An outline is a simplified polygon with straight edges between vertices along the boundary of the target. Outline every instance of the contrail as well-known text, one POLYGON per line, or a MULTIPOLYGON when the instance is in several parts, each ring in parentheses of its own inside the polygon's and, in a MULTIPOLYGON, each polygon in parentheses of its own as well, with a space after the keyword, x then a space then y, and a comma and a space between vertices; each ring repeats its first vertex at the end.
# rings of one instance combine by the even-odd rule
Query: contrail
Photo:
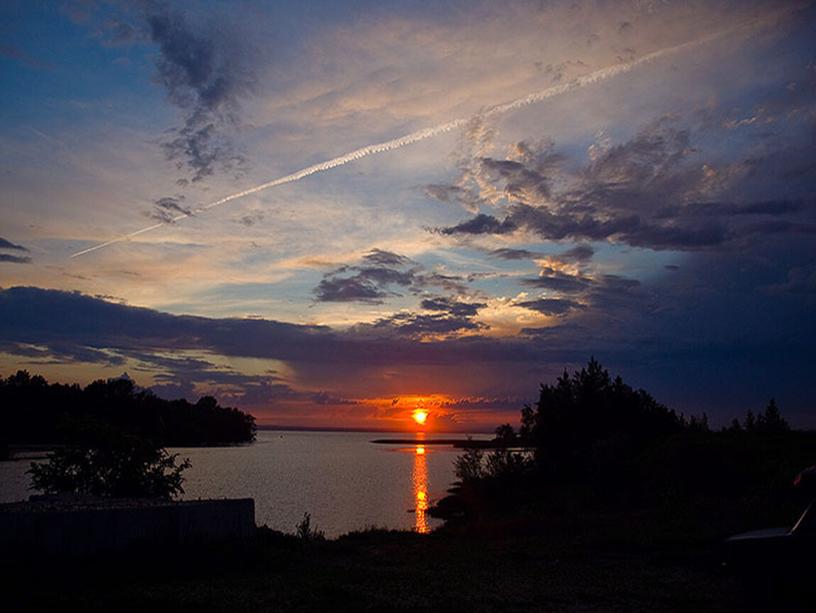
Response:
MULTIPOLYGON (((172 218, 169 223, 174 223, 252 194, 285 184, 298 181, 311 175, 344 165, 368 156, 389 151, 422 141, 462 127, 470 121, 473 117, 455 119, 436 126, 420 130, 382 143, 369 145, 305 168, 285 176, 227 196, 202 206, 188 213, 182 213, 172 218)), ((594 71, 565 83, 534 92, 508 102, 488 107, 475 117, 489 118, 507 113, 627 72, 664 56, 673 54, 708 42, 731 33, 746 25, 751 25, 756 22, 749 22, 721 31, 708 36, 652 52, 639 58, 594 71)), ((135 237, 166 225, 168 222, 160 222, 74 253, 69 257, 74 258, 135 237)))

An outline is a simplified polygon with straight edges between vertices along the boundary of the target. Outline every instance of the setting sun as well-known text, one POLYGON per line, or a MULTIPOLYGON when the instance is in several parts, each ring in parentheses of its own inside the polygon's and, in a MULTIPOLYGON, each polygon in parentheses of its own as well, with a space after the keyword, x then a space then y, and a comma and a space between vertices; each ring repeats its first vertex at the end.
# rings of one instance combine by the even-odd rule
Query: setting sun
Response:
POLYGON ((420 425, 424 425, 429 415, 427 411, 421 409, 417 409, 412 412, 412 417, 415 422, 420 425))

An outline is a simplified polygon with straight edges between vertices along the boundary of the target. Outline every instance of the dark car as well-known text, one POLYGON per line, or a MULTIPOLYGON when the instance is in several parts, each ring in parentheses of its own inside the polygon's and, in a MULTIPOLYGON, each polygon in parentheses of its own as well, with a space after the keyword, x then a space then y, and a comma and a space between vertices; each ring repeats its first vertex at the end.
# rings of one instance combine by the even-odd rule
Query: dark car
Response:
POLYGON ((816 610, 816 581, 816 480, 816 466, 801 472, 793 483, 798 489, 809 496, 810 502, 793 527, 769 528, 742 533, 731 537, 725 542, 727 567, 735 573, 743 583, 751 604, 757 608, 772 610, 816 610))

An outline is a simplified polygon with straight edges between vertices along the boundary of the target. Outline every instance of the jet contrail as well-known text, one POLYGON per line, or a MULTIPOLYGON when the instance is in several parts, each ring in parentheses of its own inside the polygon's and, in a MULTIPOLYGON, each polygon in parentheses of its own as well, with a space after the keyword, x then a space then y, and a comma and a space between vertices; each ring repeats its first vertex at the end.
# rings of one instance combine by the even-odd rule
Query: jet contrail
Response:
MULTIPOLYGON (((182 213, 172 218, 169 223, 173 223, 220 206, 237 199, 278 186, 300 180, 311 175, 353 162, 367 156, 385 152, 425 140, 461 127, 468 123, 472 118, 458 118, 433 127, 420 130, 382 143, 369 145, 320 163, 305 168, 285 176, 227 196, 202 206, 188 213, 182 213)), ((504 114, 630 71, 637 67, 667 55, 673 54, 706 43, 735 31, 739 28, 756 22, 749 22, 721 31, 708 36, 652 52, 639 58, 594 71, 565 83, 534 92, 508 102, 492 106, 474 116, 488 118, 504 114)), ((168 222, 160 222, 74 253, 69 257, 74 258, 135 237, 166 225, 168 222)))

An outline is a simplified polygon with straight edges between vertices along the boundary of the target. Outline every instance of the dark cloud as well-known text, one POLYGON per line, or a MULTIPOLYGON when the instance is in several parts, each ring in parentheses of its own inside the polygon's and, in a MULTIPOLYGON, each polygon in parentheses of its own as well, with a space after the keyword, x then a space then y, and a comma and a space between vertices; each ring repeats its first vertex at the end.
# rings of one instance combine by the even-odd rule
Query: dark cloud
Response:
POLYGON ((785 178, 792 167, 801 167, 801 158, 816 155, 812 143, 791 148, 780 142, 778 150, 732 163, 703 163, 701 150, 693 146, 691 129, 678 127, 676 119, 664 118, 645 126, 633 139, 614 146, 604 142, 592 146, 588 162, 577 171, 553 152, 552 144, 543 143, 538 150, 522 142, 510 159, 478 158, 477 164, 484 194, 470 199, 495 209, 497 193, 502 195, 503 216, 481 213, 454 226, 438 229, 442 235, 507 234, 522 230, 549 240, 611 241, 649 249, 694 251, 741 247, 776 234, 816 234, 816 223, 812 195, 816 180, 813 171, 797 178, 796 184, 785 178), (798 195, 761 199, 771 185, 783 194, 798 190, 798 195))
MULTIPOLYGON (((0 263, 25 264, 31 263, 31 257, 27 256, 11 254, 0 253, 0 263)), ((4 238, 0 237, 0 249, 27 253, 29 250, 23 246, 12 242, 4 238)))
POLYGON ((491 251, 490 254, 499 258, 509 260, 518 260, 531 259, 540 256, 540 253, 531 251, 525 249, 502 248, 491 251))
POLYGON ((425 185, 425 194, 440 201, 447 202, 454 200, 458 194, 462 191, 458 186, 434 184, 425 185))
MULTIPOLYGON (((381 318, 371 325, 371 329, 389 334, 395 334, 415 339, 424 339, 428 337, 448 336, 467 331, 473 331, 485 328, 484 324, 474 321, 471 316, 460 316, 440 313, 424 314, 404 312, 395 314, 385 318, 381 318)), ((361 326, 360 331, 366 328, 361 326)))
POLYGON ((574 324, 581 322, 592 327, 603 327, 603 321, 619 317, 629 318, 633 312, 642 312, 652 310, 657 308, 649 295, 642 290, 641 283, 637 280, 611 274, 601 274, 589 275, 583 272, 556 269, 544 264, 538 277, 522 279, 522 284, 542 290, 545 294, 537 298, 515 303, 515 305, 537 311, 545 315, 567 318, 574 324))
POLYGON ((391 252, 374 248, 362 258, 364 262, 381 266, 402 267, 411 265, 415 263, 410 258, 391 252))
POLYGON ((524 249, 508 248, 501 248, 488 252, 493 256, 503 259, 510 260, 528 260, 546 258, 554 258, 559 261, 564 262, 582 263, 591 260, 595 252, 591 245, 583 244, 579 244, 555 256, 549 256, 543 252, 524 249))
MULTIPOLYGON (((481 308, 488 306, 484 303, 464 302, 441 296, 423 299, 420 304, 421 308, 432 313, 419 313, 401 312, 385 318, 381 318, 372 325, 373 329, 406 336, 418 339, 425 338, 429 336, 448 336, 466 331, 473 331, 487 328, 484 324, 473 320, 481 308)), ((361 331, 366 326, 360 326, 361 331)))
POLYGON ((0 237, 0 249, 16 250, 21 251, 28 251, 28 249, 21 245, 12 242, 0 237))
POLYGON ((77 0, 66 3, 63 9, 72 20, 90 30, 92 36, 104 46, 113 47, 136 44, 157 46, 158 50, 155 60, 157 82, 165 88, 169 101, 181 111, 184 124, 170 131, 162 146, 166 156, 185 172, 179 183, 199 182, 218 171, 240 173, 246 160, 233 144, 232 135, 241 124, 240 110, 242 100, 252 94, 258 81, 259 54, 249 27, 246 22, 239 27, 230 10, 203 11, 165 0, 77 0))
POLYGON ((522 279, 522 283, 527 286, 554 291, 567 294, 580 293, 590 288, 593 283, 592 279, 579 275, 573 275, 554 270, 543 271, 538 277, 522 279))
POLYGON ((462 277, 427 270, 418 263, 405 256, 379 249, 373 249, 362 257, 358 265, 345 265, 327 273, 314 290, 315 299, 320 302, 354 302, 381 303, 385 297, 401 295, 395 289, 403 288, 413 293, 419 293, 430 287, 438 287, 454 292, 465 292, 467 288, 462 277))
POLYGON ((252 211, 252 212, 244 214, 233 220, 234 221, 246 227, 251 227, 264 220, 265 216, 262 211, 252 211))
POLYGON ((501 221, 491 215, 480 213, 471 219, 451 227, 442 228, 438 230, 441 234, 449 235, 460 234, 505 234, 513 232, 517 229, 517 225, 509 217, 501 221))
POLYGON ((566 261, 583 262, 592 259, 595 252, 593 248, 590 245, 580 244, 558 255, 560 259, 566 261))
POLYGON ((540 298, 535 300, 525 301, 516 303, 516 305, 522 307, 536 311, 549 316, 561 316, 577 309, 586 308, 582 304, 576 301, 572 300, 556 298, 540 298))
POLYGON ((244 163, 243 157, 235 151, 226 134, 240 123, 239 114, 240 100, 252 92, 257 81, 254 51, 246 44, 246 39, 230 29, 229 21, 221 20, 217 23, 197 24, 180 12, 165 6, 155 5, 148 12, 146 20, 151 41, 160 47, 156 63, 159 80, 166 89, 171 102, 185 112, 185 123, 164 146, 167 157, 190 169, 192 181, 199 181, 211 175, 218 169, 233 171, 244 163))
POLYGON ((184 200, 184 196, 177 196, 175 197, 162 197, 155 201, 153 210, 149 215, 151 218, 164 223, 173 223, 175 218, 179 215, 193 216, 193 212, 190 208, 186 207, 181 204, 184 200))
POLYGON ((32 262, 31 258, 27 256, 18 256, 10 254, 4 254, 0 253, 0 262, 22 264, 27 264, 32 262))
POLYGON ((356 275, 352 277, 344 277, 328 276, 320 281, 314 292, 316 299, 321 302, 359 302, 380 303, 389 293, 382 289, 374 282, 361 275, 356 275))
POLYGON ((0 351, 27 358, 30 365, 48 365, 71 364, 78 362, 90 363, 105 366, 115 366, 124 364, 125 360, 122 356, 103 350, 81 345, 70 342, 51 342, 46 349, 42 346, 16 342, 0 342, 0 351))
POLYGON ((445 297, 436 297, 423 300, 420 305, 423 309, 431 311, 441 311, 457 317, 472 317, 476 315, 480 309, 486 307, 486 303, 470 303, 458 301, 445 297))
POLYGON ((517 339, 480 337, 477 323, 466 317, 455 317, 455 300, 451 309, 401 314, 374 324, 346 331, 254 319, 217 319, 175 315, 113 303, 76 293, 30 288, 0 289, 0 335, 3 351, 37 362, 71 356, 99 363, 127 357, 170 373, 161 383, 191 390, 196 382, 206 381, 246 396, 246 403, 264 398, 287 398, 307 403, 316 401, 273 375, 244 375, 182 358, 186 352, 283 360, 298 372, 298 380, 317 382, 322 389, 341 389, 351 381, 382 382, 383 368, 400 373, 414 369, 425 378, 479 372, 471 384, 474 395, 497 389, 517 389, 522 394, 557 375, 565 366, 579 366, 592 353, 624 377, 654 392, 661 400, 683 411, 705 409, 726 418, 776 395, 786 410, 804 410, 816 401, 810 381, 810 356, 816 333, 811 314, 816 294, 812 284, 812 269, 806 268, 809 249, 783 240, 777 252, 765 254, 765 258, 748 261, 736 254, 726 257, 689 259, 667 280, 656 280, 648 289, 634 280, 603 275, 584 282, 584 292, 565 299, 589 305, 546 329, 528 329, 517 339), (786 282, 768 300, 767 286, 786 282), (167 362, 167 355, 182 361, 167 362))
POLYGON ((361 324, 355 327, 356 331, 363 335, 377 334, 394 335, 418 340, 443 337, 454 338, 463 332, 481 330, 488 327, 484 324, 474 320, 480 309, 486 307, 486 303, 466 302, 442 296, 436 296, 423 299, 420 304, 420 308, 431 313, 420 313, 404 311, 379 319, 372 324, 361 324))
POLYGON ((138 362, 136 371, 151 372, 160 371, 152 376, 156 382, 151 388, 158 395, 170 399, 181 397, 196 398, 195 390, 205 386, 209 393, 216 393, 222 402, 248 407, 269 407, 281 401, 291 401, 325 405, 349 405, 357 403, 326 391, 314 392, 294 389, 272 370, 259 374, 245 374, 201 358, 168 356, 141 351, 127 351, 127 357, 138 362))

